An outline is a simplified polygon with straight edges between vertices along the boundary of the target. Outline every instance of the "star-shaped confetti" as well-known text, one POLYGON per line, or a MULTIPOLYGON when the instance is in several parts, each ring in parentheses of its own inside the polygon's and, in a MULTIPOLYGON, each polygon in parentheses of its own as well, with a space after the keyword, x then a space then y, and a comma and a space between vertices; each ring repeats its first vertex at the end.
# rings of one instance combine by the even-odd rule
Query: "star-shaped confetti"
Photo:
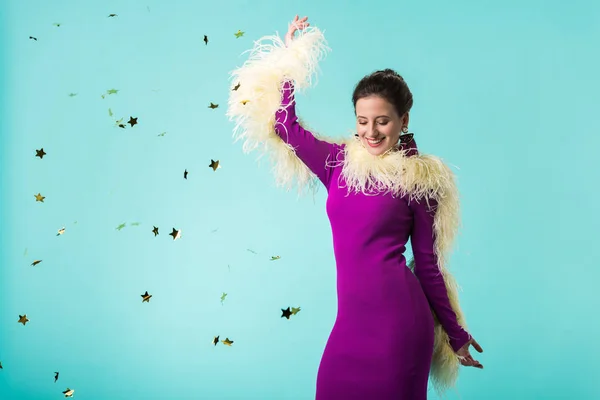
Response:
POLYGON ((238 84, 236 84, 232 90, 235 91, 237 91, 241 85, 240 84, 239 82, 238 84))
POLYGON ((155 237, 159 234, 159 228, 154 226, 152 230, 152 233, 154 233, 155 237))
POLYGON ((228 339, 227 337, 226 339, 222 341, 222 343, 228 346, 230 346, 234 343, 233 341, 228 339))
POLYGON ((41 149, 37 150, 36 148, 36 157, 40 157, 38 158, 43 159, 43 157, 47 154, 42 147, 41 149))
POLYGON ((122 223, 116 227, 116 230, 120 230, 119 231, 125 227, 126 225, 126 223, 122 223))
POLYGON ((219 168, 221 168, 219 160, 215 160, 217 161, 211 159, 211 164, 210 162, 209 167, 213 169, 213 171, 215 171, 219 168))
POLYGON ((282 310, 282 314, 281 318, 285 317, 285 318, 289 320, 289 319, 292 314, 290 308, 291 307, 287 307, 287 309, 280 309, 282 310))
POLYGON ((36 199, 36 202, 44 202, 45 196, 43 196, 39 193, 36 195, 34 195, 36 199))
POLYGON ((65 227, 62 227, 62 228, 58 230, 58 232, 56 236, 59 236, 64 234, 65 232, 65 227))
POLYGON ((239 31, 234 34, 237 37, 235 38, 239 38, 243 36, 245 32, 242 32, 241 30, 237 30, 239 31))
POLYGON ((221 298, 221 303, 223 306, 223 303, 227 295, 227 293, 222 293, 221 298))
POLYGON ((145 293, 141 295, 142 299, 142 302, 149 302, 149 301, 152 296, 152 295, 149 294, 148 291, 145 291, 145 293))
POLYGON ((73 395, 75 390, 68 388, 66 390, 62 392, 65 396, 66 397, 73 397, 73 395))
POLYGON ((139 118, 135 118, 130 116, 130 118, 128 122, 131 126, 132 127, 137 124, 137 119, 139 118))
POLYGON ((215 104, 211 102, 209 106, 209 108, 214 109, 218 108, 220 106, 217 104, 215 104))
POLYGON ((42 262, 42 260, 34 260, 31 265, 31 266, 35 266, 42 262))
POLYGON ((29 323, 29 319, 28 319, 26 314, 24 315, 19 315, 19 318, 18 323, 22 323, 25 326, 28 321, 29 323))
POLYGON ((174 228, 172 228, 172 233, 168 234, 170 235, 174 238, 172 239, 175 240, 181 237, 181 230, 177 230, 174 228))

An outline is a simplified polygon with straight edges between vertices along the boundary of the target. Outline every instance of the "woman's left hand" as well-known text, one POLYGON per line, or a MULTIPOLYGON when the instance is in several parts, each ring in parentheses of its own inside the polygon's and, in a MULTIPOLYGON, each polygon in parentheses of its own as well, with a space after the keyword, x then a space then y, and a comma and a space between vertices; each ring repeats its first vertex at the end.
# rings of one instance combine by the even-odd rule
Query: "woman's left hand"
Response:
POLYGON ((471 345, 480 353, 484 352, 479 344, 472 337, 465 345, 456 352, 458 355, 462 357, 461 362, 462 366, 470 366, 478 368, 483 369, 483 365, 472 357, 469 351, 469 346, 471 345))

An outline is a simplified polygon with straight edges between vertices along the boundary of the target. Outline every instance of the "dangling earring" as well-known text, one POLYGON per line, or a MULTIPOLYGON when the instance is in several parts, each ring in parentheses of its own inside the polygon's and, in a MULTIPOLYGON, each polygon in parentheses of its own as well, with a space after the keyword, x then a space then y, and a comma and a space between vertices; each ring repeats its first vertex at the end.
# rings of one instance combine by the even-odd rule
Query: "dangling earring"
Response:
POLYGON ((408 134, 408 128, 407 126, 403 126, 402 131, 402 132, 406 134, 407 132, 408 134))

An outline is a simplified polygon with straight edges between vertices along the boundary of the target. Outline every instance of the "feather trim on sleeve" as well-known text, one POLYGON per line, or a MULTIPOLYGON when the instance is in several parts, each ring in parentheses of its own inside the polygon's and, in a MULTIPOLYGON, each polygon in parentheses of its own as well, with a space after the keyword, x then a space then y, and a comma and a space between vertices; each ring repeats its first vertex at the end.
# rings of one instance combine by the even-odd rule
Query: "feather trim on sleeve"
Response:
POLYGON ((294 91, 301 91, 313 85, 313 79, 318 68, 318 63, 328 50, 323 33, 315 27, 306 28, 287 48, 279 35, 265 36, 255 42, 248 60, 239 68, 230 73, 232 87, 239 86, 236 90, 230 90, 227 115, 231 121, 235 121, 233 136, 236 142, 243 139, 243 150, 246 154, 260 147, 259 159, 266 154, 270 157, 277 186, 284 187, 289 190, 296 184, 301 194, 307 187, 314 192, 318 186, 316 176, 301 161, 295 154, 293 147, 284 142, 275 132, 275 113, 282 108, 282 85, 285 80, 292 80, 294 84, 294 91))
MULTIPOLYGON (((436 213, 434 218, 435 248, 439 269, 443 276, 450 304, 456 315, 458 324, 467 331, 467 327, 464 315, 460 306, 458 295, 459 287, 448 267, 449 259, 460 224, 459 194, 452 171, 437 157, 429 155, 420 155, 415 157, 411 157, 407 169, 409 173, 407 179, 412 187, 411 193, 416 197, 431 196, 438 202, 436 213)), ((448 335, 437 319, 435 317, 435 343, 430 375, 432 383, 438 395, 442 396, 444 392, 454 386, 459 373, 460 363, 460 358, 451 347, 448 335)), ((410 259, 409 268, 414 269, 414 259, 410 259)))

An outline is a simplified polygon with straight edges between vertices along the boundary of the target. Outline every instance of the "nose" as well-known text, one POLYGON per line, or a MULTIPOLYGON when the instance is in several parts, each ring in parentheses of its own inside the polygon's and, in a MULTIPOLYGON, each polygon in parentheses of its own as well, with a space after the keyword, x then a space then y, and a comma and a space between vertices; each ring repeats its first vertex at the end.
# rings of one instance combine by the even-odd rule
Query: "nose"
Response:
POLYGON ((366 132, 366 136, 370 138, 374 138, 378 136, 379 135, 378 131, 373 127, 369 127, 371 128, 367 128, 366 132))

